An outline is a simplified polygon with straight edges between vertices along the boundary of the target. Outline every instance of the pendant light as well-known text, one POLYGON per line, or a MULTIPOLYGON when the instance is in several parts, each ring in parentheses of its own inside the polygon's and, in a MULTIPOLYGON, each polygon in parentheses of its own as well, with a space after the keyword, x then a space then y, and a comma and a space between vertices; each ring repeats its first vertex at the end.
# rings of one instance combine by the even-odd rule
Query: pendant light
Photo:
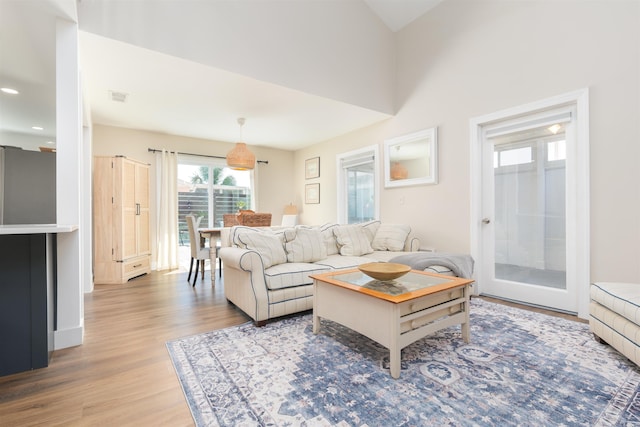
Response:
MULTIPOLYGON (((254 168, 256 159, 254 154, 249 150, 244 142, 238 142, 237 142, 234 148, 227 153, 226 159, 228 167, 229 167, 235 170, 250 170, 254 168)), ((240 140, 242 141, 242 128, 245 122, 245 118, 238 118, 237 121, 240 126, 240 140)))

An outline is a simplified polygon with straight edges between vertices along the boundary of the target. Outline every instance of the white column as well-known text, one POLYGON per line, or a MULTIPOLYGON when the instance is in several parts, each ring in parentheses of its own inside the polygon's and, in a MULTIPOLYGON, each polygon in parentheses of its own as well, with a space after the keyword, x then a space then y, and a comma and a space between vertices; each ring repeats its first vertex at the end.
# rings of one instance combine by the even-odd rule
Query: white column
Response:
MULTIPOLYGON (((93 163, 92 152, 92 128, 85 124, 82 129, 82 157, 81 168, 82 184, 80 196, 80 209, 81 215, 80 219, 81 241, 81 245, 83 258, 82 263, 82 281, 85 293, 90 293, 94 290, 93 271, 93 251, 92 228, 92 167, 93 163)), ((83 106, 84 123, 87 123, 87 116, 88 106, 83 106)))
MULTIPOLYGON (((81 186, 82 170, 81 103, 79 79, 78 34, 77 23, 58 19, 56 27, 56 116, 57 138, 56 175, 56 216, 58 224, 66 224, 81 225, 80 212, 82 199, 81 186)), ((83 339, 84 321, 83 288, 82 284, 83 267, 86 263, 85 253, 81 248, 86 228, 80 227, 75 232, 58 234, 57 247, 57 327, 55 333, 55 350, 82 344, 83 339)))

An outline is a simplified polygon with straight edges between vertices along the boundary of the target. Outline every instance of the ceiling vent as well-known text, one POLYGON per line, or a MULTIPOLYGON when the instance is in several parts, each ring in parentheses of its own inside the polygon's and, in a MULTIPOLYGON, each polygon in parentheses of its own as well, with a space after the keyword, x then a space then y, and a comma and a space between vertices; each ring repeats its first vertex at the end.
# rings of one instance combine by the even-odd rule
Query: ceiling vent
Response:
POLYGON ((112 101, 117 102, 125 103, 127 100, 128 94, 123 92, 111 91, 109 91, 110 95, 112 101))

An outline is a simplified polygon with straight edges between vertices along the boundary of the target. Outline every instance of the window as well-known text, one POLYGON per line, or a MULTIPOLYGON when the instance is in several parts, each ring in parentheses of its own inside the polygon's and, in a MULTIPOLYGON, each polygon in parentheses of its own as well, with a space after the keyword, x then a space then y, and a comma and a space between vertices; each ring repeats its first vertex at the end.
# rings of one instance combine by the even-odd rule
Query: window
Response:
POLYGON ((374 219, 379 216, 379 175, 377 158, 378 154, 378 147, 374 146, 338 155, 338 222, 343 223, 358 223, 374 219))
POLYGON ((540 138, 529 141, 523 147, 521 143, 504 143, 496 148, 493 154, 493 162, 494 168, 502 168, 511 166, 524 165, 534 163, 539 156, 545 155, 546 163, 563 162, 566 158, 566 142, 564 139, 564 134, 552 137, 540 138), (541 149, 545 149, 545 153, 537 152, 541 149))
POLYGON ((547 161, 552 162, 566 159, 566 142, 563 138, 563 140, 553 141, 547 143, 547 161))
POLYGON ((180 245, 188 245, 189 241, 185 215, 190 214, 203 217, 201 227, 221 227, 223 223, 223 215, 236 212, 240 209, 252 209, 254 205, 253 188, 253 171, 238 171, 227 168, 225 162, 212 159, 185 156, 178 159, 178 222, 180 238, 180 245))
POLYGON ((499 166, 510 166, 514 165, 525 164, 533 162, 532 147, 528 146, 528 147, 517 148, 496 152, 496 154, 499 154, 499 166))

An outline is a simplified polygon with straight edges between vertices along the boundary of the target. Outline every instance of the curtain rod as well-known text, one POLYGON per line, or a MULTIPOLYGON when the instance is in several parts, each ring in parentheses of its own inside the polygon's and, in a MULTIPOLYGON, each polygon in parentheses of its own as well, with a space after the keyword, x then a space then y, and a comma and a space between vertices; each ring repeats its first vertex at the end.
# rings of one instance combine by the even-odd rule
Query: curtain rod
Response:
MULTIPOLYGON (((227 158, 222 156, 208 155, 199 154, 180 152, 176 151, 166 150, 167 151, 177 153, 175 154, 194 156, 205 157, 210 158, 225 159, 227 158)), ((160 149, 148 148, 148 152, 154 152, 152 153, 161 152, 163 151, 160 149)), ((268 164, 270 162, 263 160, 257 160, 257 164, 258 163, 268 164)))

